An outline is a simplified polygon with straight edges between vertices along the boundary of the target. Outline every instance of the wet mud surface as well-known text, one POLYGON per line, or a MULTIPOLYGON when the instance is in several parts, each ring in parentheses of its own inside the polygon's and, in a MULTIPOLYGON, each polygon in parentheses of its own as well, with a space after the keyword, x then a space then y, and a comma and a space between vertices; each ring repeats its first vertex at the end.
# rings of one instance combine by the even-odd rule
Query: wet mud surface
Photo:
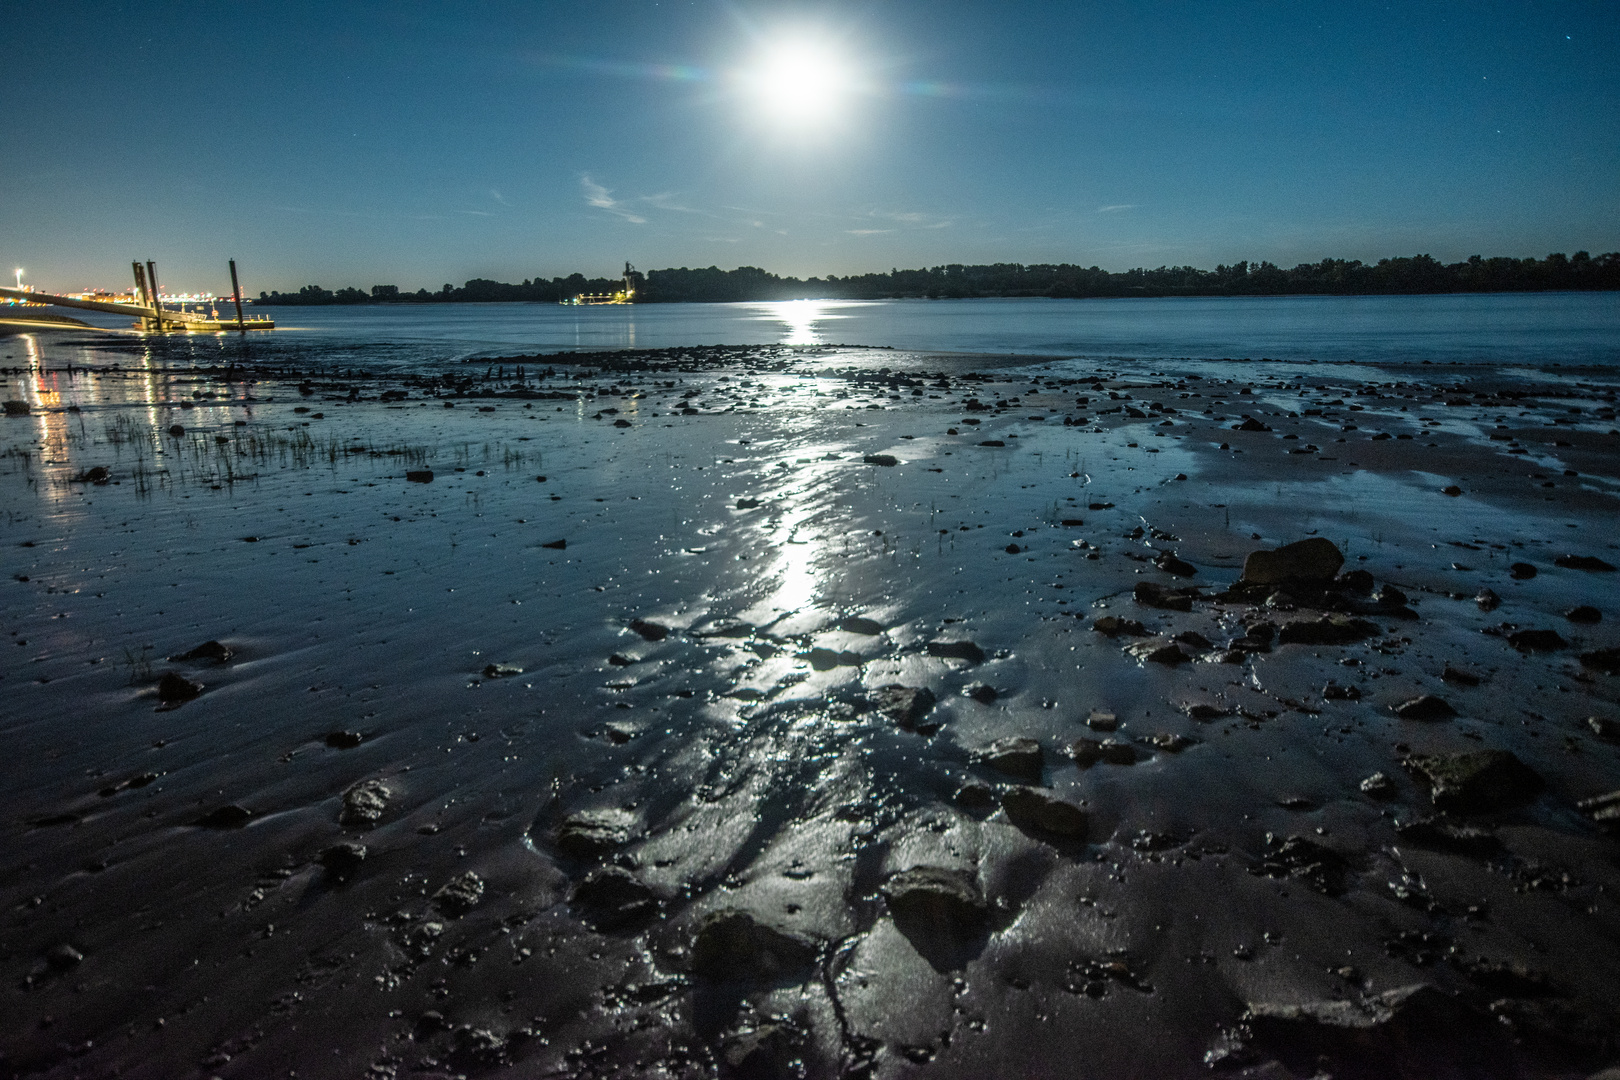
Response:
POLYGON ((9 370, 0 444, 5 782, 0 788, 0 1076, 1309 1077, 1585 1077, 1620 1061, 1620 796, 1620 533, 1620 446, 1612 372, 1322 364, 1010 362, 885 351, 752 349, 501 359, 459 373, 385 378, 246 369, 9 370))

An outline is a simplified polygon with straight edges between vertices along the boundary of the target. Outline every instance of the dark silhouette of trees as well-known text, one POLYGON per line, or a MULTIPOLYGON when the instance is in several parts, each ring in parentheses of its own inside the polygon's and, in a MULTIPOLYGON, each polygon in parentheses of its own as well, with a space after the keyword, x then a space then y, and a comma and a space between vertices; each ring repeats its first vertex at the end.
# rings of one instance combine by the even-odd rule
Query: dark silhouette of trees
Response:
MULTIPOLYGON (((1357 295, 1620 290, 1620 252, 1593 256, 1583 250, 1571 256, 1555 252, 1544 259, 1478 256, 1447 265, 1426 254, 1383 259, 1372 265, 1356 260, 1326 259, 1285 269, 1267 261, 1217 266, 1213 271, 1184 266, 1114 272, 1068 264, 941 265, 932 268, 802 280, 778 276, 756 267, 652 270, 638 284, 636 302, 720 302, 807 299, 961 298, 973 297, 1050 297, 1054 298, 1283 295, 1357 295)), ((525 280, 519 285, 474 278, 458 288, 446 283, 440 292, 403 292, 392 286, 374 286, 369 293, 350 287, 333 292, 312 284, 295 293, 260 293, 259 304, 360 304, 446 302, 555 302, 582 293, 612 293, 623 286, 618 278, 589 278, 577 273, 565 278, 525 280)))

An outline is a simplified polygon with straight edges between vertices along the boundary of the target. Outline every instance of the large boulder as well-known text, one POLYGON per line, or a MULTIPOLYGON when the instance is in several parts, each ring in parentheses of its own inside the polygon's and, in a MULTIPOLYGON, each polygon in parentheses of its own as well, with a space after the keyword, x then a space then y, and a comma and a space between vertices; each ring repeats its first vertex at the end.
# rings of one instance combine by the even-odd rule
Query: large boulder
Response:
POLYGON ((1296 580, 1330 582, 1338 573, 1344 561, 1343 555, 1331 541, 1321 537, 1313 537, 1272 550, 1253 551, 1246 557, 1240 581, 1245 583, 1260 584, 1276 584, 1296 580))

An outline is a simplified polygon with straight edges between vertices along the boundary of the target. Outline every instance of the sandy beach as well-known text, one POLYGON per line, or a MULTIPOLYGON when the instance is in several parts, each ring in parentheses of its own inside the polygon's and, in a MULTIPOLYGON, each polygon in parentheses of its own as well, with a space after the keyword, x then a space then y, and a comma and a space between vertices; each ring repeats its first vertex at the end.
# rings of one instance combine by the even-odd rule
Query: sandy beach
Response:
POLYGON ((1066 1077, 1585 1077, 1620 1060, 1620 865, 1615 835, 1620 784, 1620 378, 1613 369, 1145 361, 1110 364, 852 349, 766 347, 500 357, 452 372, 384 377, 245 368, 7 367, 0 449, 4 736, 0 1074, 9 1076, 1066 1077))

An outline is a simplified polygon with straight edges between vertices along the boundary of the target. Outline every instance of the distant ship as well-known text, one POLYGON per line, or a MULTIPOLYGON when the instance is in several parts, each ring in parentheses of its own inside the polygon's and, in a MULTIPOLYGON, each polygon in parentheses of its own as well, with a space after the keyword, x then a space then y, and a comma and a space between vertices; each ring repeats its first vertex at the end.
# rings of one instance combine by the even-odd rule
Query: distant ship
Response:
POLYGON ((583 293, 558 301, 564 306, 620 305, 633 303, 636 292, 635 283, 641 277, 627 260, 623 276, 623 288, 616 292, 595 294, 583 293))

